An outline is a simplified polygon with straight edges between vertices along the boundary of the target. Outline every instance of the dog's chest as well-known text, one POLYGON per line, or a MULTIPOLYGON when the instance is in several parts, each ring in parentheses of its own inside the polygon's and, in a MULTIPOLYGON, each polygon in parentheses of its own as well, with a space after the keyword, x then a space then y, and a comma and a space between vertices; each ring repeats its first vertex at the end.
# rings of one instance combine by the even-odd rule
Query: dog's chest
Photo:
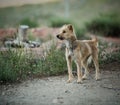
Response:
POLYGON ((68 41, 65 41, 66 48, 68 49, 68 55, 73 57, 77 54, 73 54, 76 52, 77 44, 76 42, 72 43, 68 41))
POLYGON ((72 43, 71 43, 67 41, 66 41, 65 45, 66 43, 66 47, 68 50, 68 56, 71 56, 73 60, 77 59, 79 55, 80 58, 81 57, 80 48, 78 47, 79 45, 80 44, 76 41, 72 43))
POLYGON ((68 50, 68 55, 73 55, 73 53, 72 44, 70 42, 66 41, 65 42, 66 47, 68 50))
POLYGON ((70 42, 69 41, 65 41, 65 44, 68 49, 72 48, 72 46, 70 42))

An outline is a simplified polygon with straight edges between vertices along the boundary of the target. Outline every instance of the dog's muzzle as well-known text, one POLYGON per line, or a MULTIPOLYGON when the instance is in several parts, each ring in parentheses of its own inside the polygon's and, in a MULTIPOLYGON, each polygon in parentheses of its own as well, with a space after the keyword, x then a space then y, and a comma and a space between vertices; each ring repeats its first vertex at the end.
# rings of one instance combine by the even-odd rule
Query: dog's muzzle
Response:
POLYGON ((63 37, 60 37, 60 35, 57 35, 56 37, 61 40, 65 40, 64 39, 63 37))

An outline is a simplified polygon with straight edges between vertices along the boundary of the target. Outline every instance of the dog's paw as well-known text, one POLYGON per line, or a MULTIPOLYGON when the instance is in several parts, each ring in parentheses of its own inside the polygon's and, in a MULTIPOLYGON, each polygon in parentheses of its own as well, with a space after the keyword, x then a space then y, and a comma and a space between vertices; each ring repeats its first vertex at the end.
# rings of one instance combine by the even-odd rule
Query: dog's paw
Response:
POLYGON ((72 80, 68 79, 67 82, 68 83, 72 82, 72 80))
POLYGON ((88 79, 86 75, 83 75, 82 78, 84 80, 88 79))
POLYGON ((82 79, 78 79, 77 81, 78 85, 79 83, 82 84, 83 83, 82 79))
POLYGON ((99 74, 95 76, 96 81, 100 80, 100 74, 99 74))
POLYGON ((67 80, 67 84, 68 83, 72 82, 73 78, 71 78, 67 80))
POLYGON ((102 78, 99 77, 95 77, 95 80, 98 81, 102 78))

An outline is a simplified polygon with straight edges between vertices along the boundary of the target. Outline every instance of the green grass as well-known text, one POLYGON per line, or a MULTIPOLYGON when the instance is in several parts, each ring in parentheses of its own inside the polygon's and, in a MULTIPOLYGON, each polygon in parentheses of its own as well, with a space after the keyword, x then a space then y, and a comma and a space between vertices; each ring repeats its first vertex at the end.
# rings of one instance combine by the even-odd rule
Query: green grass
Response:
MULTIPOLYGON (((64 53, 65 53, 64 51, 60 50, 55 50, 55 48, 53 47, 45 58, 42 57, 41 59, 37 58, 37 60, 32 54, 32 53, 28 56, 24 53, 23 53, 22 49, 12 50, 11 49, 5 52, 0 52, 0 83, 13 82, 24 80, 28 78, 33 78, 46 76, 50 76, 63 74, 67 72, 67 66, 64 53)), ((107 54, 105 50, 107 47, 107 45, 103 44, 104 45, 101 49, 100 47, 99 59, 100 67, 104 65, 105 64, 117 61, 118 62, 120 62, 120 50, 116 52, 107 54)), ((76 66, 73 62, 73 71, 76 70, 76 66)))
POLYGON ((78 39, 82 39, 80 38, 84 37, 84 35, 86 31, 86 29, 84 28, 80 28, 79 25, 75 24, 76 23, 72 20, 65 18, 55 17, 53 18, 52 18, 49 20, 51 28, 52 27, 60 27, 66 24, 72 24, 75 30, 75 32, 77 36, 78 39))
POLYGON ((92 21, 86 24, 87 30, 93 33, 96 33, 104 36, 119 37, 120 37, 120 16, 117 15, 119 14, 112 13, 111 14, 103 15, 103 14, 98 18, 93 19, 92 21))
POLYGON ((103 42, 99 41, 99 62, 100 66, 108 64, 114 62, 120 62, 120 46, 119 46, 115 44, 108 45, 110 44, 106 42, 103 42), (112 48, 116 49, 114 48, 118 49, 116 51, 112 51, 112 48), (109 48, 109 53, 108 51, 109 48), (111 52, 110 50, 111 48, 111 52))
POLYGON ((18 51, 14 51, 10 50, 7 52, 0 52, 0 80, 4 82, 12 82, 16 80, 20 80, 19 79, 24 77, 25 74, 27 69, 25 68, 30 67, 26 64, 26 60, 24 56, 22 56, 22 52, 20 50, 19 54, 18 51))
POLYGON ((49 22, 50 20, 50 26, 53 27, 60 27, 64 25, 65 24, 73 24, 72 20, 65 18, 55 17, 51 17, 53 18, 50 18, 49 22))
POLYGON ((67 71, 67 67, 65 58, 64 51, 62 51, 51 49, 51 50, 48 54, 46 58, 47 59, 42 59, 39 61, 38 68, 41 68, 42 75, 49 76, 53 75, 57 75, 65 73, 67 71))
POLYGON ((31 28, 38 27, 38 23, 36 21, 29 18, 26 18, 20 21, 20 25, 27 25, 31 28))
POLYGON ((66 61, 64 55, 63 56, 64 52, 62 51, 54 50, 54 47, 49 53, 46 58, 46 59, 43 58, 39 59, 35 59, 32 53, 28 56, 20 49, 14 51, 10 49, 9 51, 4 52, 0 52, 0 82, 14 82, 27 79, 28 78, 36 77, 45 76, 57 75, 65 73, 67 70, 66 61))

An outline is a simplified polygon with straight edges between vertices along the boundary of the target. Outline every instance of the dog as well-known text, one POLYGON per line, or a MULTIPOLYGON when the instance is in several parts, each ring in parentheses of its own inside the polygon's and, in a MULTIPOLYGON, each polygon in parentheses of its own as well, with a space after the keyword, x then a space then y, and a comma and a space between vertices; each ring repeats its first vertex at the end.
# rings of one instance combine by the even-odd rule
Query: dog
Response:
POLYGON ((78 78, 77 83, 82 83, 83 78, 84 79, 87 79, 87 77, 89 73, 88 62, 90 58, 93 60, 95 66, 96 72, 95 79, 98 80, 100 79, 100 73, 98 59, 98 40, 97 38, 93 38, 90 40, 77 40, 76 34, 75 34, 73 26, 70 24, 69 24, 62 26, 62 28, 60 30, 59 34, 56 35, 57 38, 64 41, 66 46, 66 54, 65 52, 67 64, 69 77, 67 81, 68 83, 72 81, 73 80, 72 67, 72 60, 74 60, 76 64, 77 68, 77 74, 78 78), (82 68, 86 69, 85 70, 84 74, 82 74, 82 68))

